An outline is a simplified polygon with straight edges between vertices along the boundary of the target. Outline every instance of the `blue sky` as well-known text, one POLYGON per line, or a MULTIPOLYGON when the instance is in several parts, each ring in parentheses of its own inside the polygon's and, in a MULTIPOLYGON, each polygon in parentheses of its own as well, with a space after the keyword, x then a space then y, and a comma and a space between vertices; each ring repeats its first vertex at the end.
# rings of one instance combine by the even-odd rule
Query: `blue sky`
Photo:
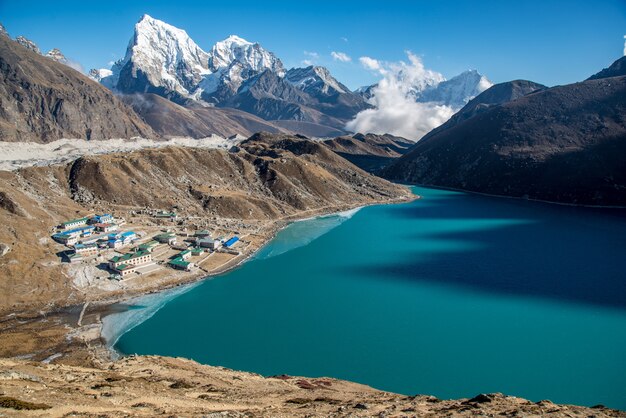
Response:
POLYGON ((338 79, 353 88, 375 82, 379 76, 361 67, 358 57, 365 56, 388 61, 406 60, 405 50, 410 50, 421 57, 426 67, 440 72, 449 78, 467 69, 477 69, 495 82, 524 78, 550 85, 563 84, 580 80, 605 67, 623 54, 626 25, 626 0, 566 1, 547 0, 515 1, 308 1, 206 1, 60 1, 0 0, 0 20, 12 36, 23 35, 33 40, 45 51, 57 46, 71 59, 80 63, 84 68, 107 67, 107 62, 122 57, 136 21, 145 13, 186 30, 203 49, 208 50, 215 42, 233 34, 258 42, 281 58, 287 67, 300 66, 306 58, 328 67, 338 79), (331 58, 332 51, 346 53, 353 61, 343 62, 331 58), (317 53, 317 58, 304 52, 317 53))

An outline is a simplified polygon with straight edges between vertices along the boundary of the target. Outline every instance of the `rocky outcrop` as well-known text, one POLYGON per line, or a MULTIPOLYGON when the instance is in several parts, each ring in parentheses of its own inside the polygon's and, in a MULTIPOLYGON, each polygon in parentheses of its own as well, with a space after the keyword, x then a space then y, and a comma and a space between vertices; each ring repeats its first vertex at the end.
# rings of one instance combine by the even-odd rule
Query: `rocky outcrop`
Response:
POLYGON ((0 372, 3 382, 3 411, 14 412, 18 409, 40 410, 47 416, 87 415, 110 416, 180 416, 250 417, 278 416, 285 417, 332 417, 355 416, 381 417, 434 416, 458 417, 479 416, 548 416, 557 418, 626 417, 626 413, 598 405, 592 408, 557 404, 547 400, 536 402, 497 393, 481 394, 468 399, 444 400, 424 395, 408 396, 379 391, 367 386, 331 378, 311 378, 282 375, 271 377, 202 365, 190 360, 151 356, 131 356, 112 363, 101 363, 96 367, 83 367, 59 364, 48 364, 6 359, 0 360, 0 372))
POLYGON ((0 141, 24 141, 47 142, 62 138, 81 138, 89 140, 113 138, 129 138, 135 136, 152 137, 156 136, 150 127, 128 107, 115 97, 110 91, 71 68, 56 62, 24 47, 4 36, 0 36, 0 141))

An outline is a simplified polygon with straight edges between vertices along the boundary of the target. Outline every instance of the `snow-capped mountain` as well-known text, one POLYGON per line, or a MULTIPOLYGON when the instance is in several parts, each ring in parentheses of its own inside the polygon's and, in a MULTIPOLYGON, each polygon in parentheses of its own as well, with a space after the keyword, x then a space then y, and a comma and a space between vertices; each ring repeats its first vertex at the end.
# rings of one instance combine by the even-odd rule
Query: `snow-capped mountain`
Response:
POLYGON ((23 36, 19 36, 15 38, 16 42, 25 47, 36 53, 41 54, 41 52, 37 45, 32 41, 28 39, 23 36))
POLYGON ((239 89, 244 82, 267 70, 271 71, 280 77, 284 77, 285 71, 282 61, 272 53, 262 48, 260 44, 247 41, 235 35, 231 35, 224 40, 216 43, 209 54, 209 67, 212 72, 203 79, 194 94, 194 98, 199 98, 210 103, 218 103, 236 94, 239 89))
MULTIPOLYGON (((475 70, 468 70, 448 80, 440 74, 435 72, 431 72, 425 76, 421 74, 413 80, 409 80, 411 87, 409 92, 418 102, 449 106, 455 111, 460 109, 472 99, 493 85, 486 77, 475 70)), ((367 100, 371 99, 374 93, 374 89, 378 84, 360 87, 354 92, 367 100)), ((411 77, 411 74, 404 75, 400 73, 399 77, 411 77)))
POLYGON ((288 71, 285 77, 287 81, 301 90, 313 96, 332 96, 338 94, 351 92, 348 88, 335 79, 325 67, 317 66, 311 66, 304 68, 294 68, 288 71))
POLYGON ((94 75, 94 79, 113 89, 124 93, 145 92, 155 92, 174 99, 188 97, 205 75, 211 72, 208 68, 209 55, 198 46, 188 35, 185 31, 153 18, 148 15, 144 15, 135 26, 133 36, 130 41, 126 51, 125 57, 114 64, 111 69, 111 74, 106 77, 106 72, 102 70, 90 71, 90 75, 94 75))
POLYGON ((58 48, 53 48, 52 50, 48 51, 45 55, 46 57, 63 64, 67 64, 68 60, 58 48))
POLYGON ((0 23, 0 35, 6 36, 9 37, 9 35, 5 27, 0 23))
POLYGON ((184 31, 145 14, 136 25, 124 58, 114 64, 110 70, 90 70, 89 77, 122 94, 145 93, 154 93, 181 104, 196 103, 213 106, 237 108, 269 120, 295 120, 330 126, 342 129, 345 122, 361 110, 370 107, 364 100, 335 79, 326 68, 314 66, 286 71, 280 59, 257 43, 250 42, 234 34, 218 42, 206 53, 184 31))
POLYGON ((203 100, 214 104, 236 93, 242 82, 268 69, 282 76, 284 72, 283 64, 274 54, 264 49, 257 43, 252 43, 234 35, 214 45, 210 52, 206 52, 195 43, 184 30, 175 27, 145 14, 135 26, 133 36, 130 41, 124 58, 114 64, 109 75, 103 70, 90 71, 90 77, 121 93, 153 92, 179 102, 189 99, 203 100))
POLYGON ((432 102, 438 104, 450 106, 454 109, 460 109, 472 99, 493 85, 486 77, 475 70, 468 70, 448 80, 442 81, 421 91, 416 97, 418 102, 432 102))

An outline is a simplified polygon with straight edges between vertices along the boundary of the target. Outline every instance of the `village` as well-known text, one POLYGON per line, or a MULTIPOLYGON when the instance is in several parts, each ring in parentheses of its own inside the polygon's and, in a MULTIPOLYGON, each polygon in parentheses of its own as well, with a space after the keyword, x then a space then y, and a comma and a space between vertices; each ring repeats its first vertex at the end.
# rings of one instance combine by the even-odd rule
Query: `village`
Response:
POLYGON ((108 274, 108 278, 112 280, 123 281, 169 269, 189 272, 196 271, 208 273, 240 256, 242 252, 250 243, 241 239, 237 234, 227 231, 223 227, 217 227, 212 231, 194 224, 193 219, 180 218, 175 211, 152 210, 128 211, 129 220, 107 213, 81 217, 63 222, 55 227, 51 238, 63 248, 57 253, 63 262, 74 264, 88 263, 108 274))

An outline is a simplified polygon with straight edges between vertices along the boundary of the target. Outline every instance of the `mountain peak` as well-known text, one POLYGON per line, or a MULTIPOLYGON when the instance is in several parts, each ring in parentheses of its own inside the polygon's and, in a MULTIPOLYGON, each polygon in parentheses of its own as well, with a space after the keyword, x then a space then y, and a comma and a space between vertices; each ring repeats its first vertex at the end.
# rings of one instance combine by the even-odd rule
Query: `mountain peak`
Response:
POLYGON ((230 45, 234 44, 239 46, 246 45, 250 45, 254 44, 238 36, 233 34, 229 36, 225 39, 222 41, 217 43, 221 43, 230 45))
POLYGON ((0 35, 6 36, 9 37, 9 35, 5 27, 0 23, 0 35))
POLYGON ((285 77, 288 82, 302 90, 314 96, 320 93, 324 95, 331 95, 337 93, 346 93, 350 90, 337 81, 331 74, 328 69, 322 66, 316 66, 312 65, 304 68, 293 68, 286 73, 285 77))
POLYGON ((53 49, 47 52, 45 56, 55 61, 64 64, 68 63, 67 59, 61 51, 57 48, 53 48, 53 49))
POLYGON ((30 50, 37 53, 37 54, 41 54, 41 52, 37 45, 32 41, 28 39, 23 36, 18 36, 15 40, 16 42, 30 50))
POLYGON ((475 69, 471 69, 465 71, 454 77, 448 80, 444 80, 436 84, 425 89, 416 99, 420 102, 434 102, 452 107, 454 109, 460 109, 476 96, 493 86, 493 83, 475 69))
POLYGON ((222 41, 217 42, 213 47, 210 54, 209 67, 213 72, 231 67, 234 63, 241 67, 245 70, 257 73, 269 69, 279 74, 280 76, 284 75, 284 68, 282 62, 272 53, 264 49, 260 44, 250 42, 236 35, 231 35, 222 41))

